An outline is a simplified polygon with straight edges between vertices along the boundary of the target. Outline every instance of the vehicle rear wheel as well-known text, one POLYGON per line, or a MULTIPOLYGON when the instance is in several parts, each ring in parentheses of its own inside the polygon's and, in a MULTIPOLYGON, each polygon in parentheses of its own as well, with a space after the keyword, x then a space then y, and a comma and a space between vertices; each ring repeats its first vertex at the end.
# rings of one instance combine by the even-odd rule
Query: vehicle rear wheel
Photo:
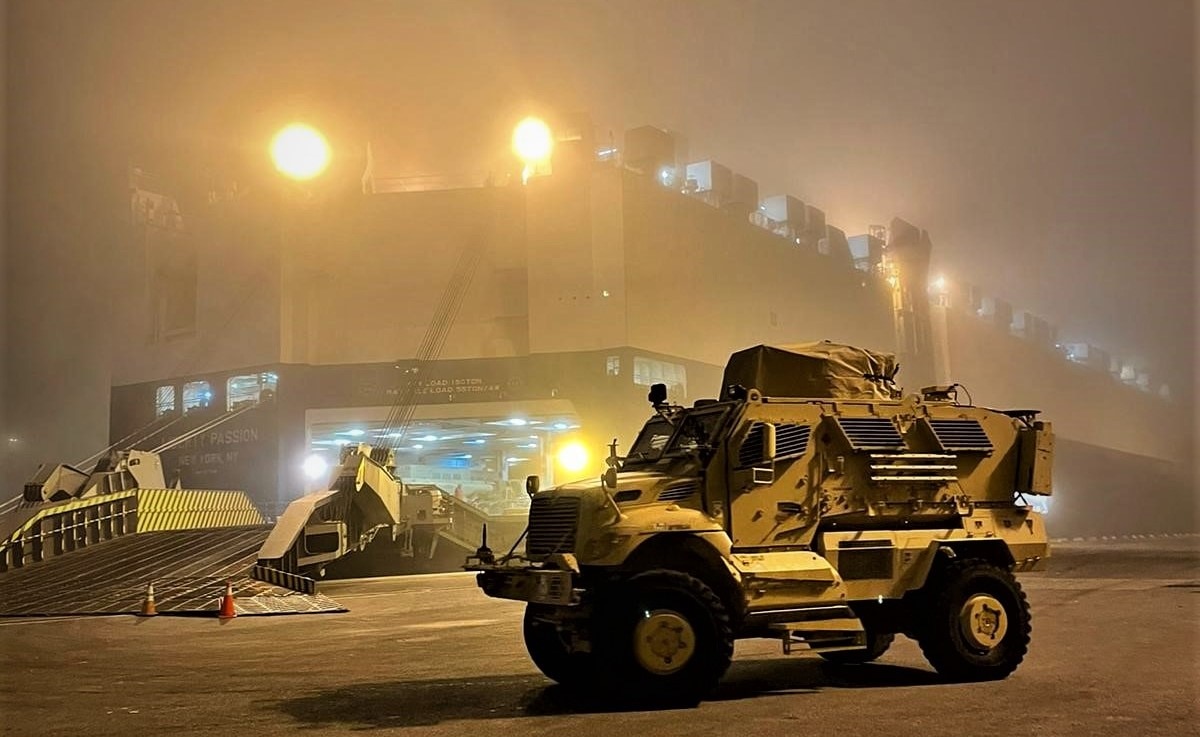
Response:
POLYGON ((1027 651, 1031 633, 1031 615, 1024 592, 1010 571, 982 560, 969 559, 950 563, 936 578, 938 588, 931 592, 919 626, 918 641, 927 660, 942 675, 955 681, 985 681, 1005 678, 1017 668, 1027 651))
POLYGON ((830 662, 840 664, 864 664, 875 660, 883 655, 889 648, 894 640, 894 633, 880 633, 864 623, 867 640, 867 647, 863 649, 822 652, 818 653, 822 658, 830 662))
POLYGON ((571 651, 555 623, 546 617, 549 606, 530 603, 526 608, 523 626, 524 641, 530 658, 542 673, 563 686, 578 686, 587 682, 594 672, 594 658, 588 653, 571 651))
POLYGON ((651 570, 634 576, 614 590, 598 613, 594 627, 602 671, 613 694, 623 700, 652 705, 694 705, 712 691, 729 666, 733 650, 733 635, 728 611, 722 601, 710 587, 695 577, 677 571, 651 570))

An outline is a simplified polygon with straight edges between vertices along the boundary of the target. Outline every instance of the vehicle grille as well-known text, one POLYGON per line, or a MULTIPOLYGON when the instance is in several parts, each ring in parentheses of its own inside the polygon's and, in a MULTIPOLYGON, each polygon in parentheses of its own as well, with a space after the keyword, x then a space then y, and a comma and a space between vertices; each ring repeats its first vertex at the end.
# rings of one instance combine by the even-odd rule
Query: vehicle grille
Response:
POLYGON ((554 553, 569 553, 574 551, 580 501, 577 497, 546 496, 533 499, 530 509, 526 549, 528 555, 546 555, 554 553))

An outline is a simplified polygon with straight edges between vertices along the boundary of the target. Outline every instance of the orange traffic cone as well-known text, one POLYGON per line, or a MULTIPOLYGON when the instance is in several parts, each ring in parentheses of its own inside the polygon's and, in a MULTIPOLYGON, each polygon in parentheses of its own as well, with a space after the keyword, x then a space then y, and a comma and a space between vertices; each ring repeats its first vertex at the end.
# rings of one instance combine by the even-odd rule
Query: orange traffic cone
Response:
POLYGON ((232 585, 230 581, 226 581, 226 590, 221 600, 218 615, 219 619, 227 619, 237 617, 232 589, 232 585))
POLYGON ((158 614, 155 601, 153 584, 151 581, 147 587, 147 592, 140 611, 137 615, 142 617, 155 616, 158 614))

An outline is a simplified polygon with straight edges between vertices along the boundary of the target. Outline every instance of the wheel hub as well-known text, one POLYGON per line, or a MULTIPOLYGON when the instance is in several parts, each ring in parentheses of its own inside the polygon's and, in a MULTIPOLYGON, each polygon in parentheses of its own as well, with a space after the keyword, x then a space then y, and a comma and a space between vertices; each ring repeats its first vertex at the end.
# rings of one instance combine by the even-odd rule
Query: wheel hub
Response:
POLYGON ((988 651, 1000 644, 1006 634, 1008 625, 1008 617, 1004 607, 999 600, 989 594, 975 594, 965 602, 960 613, 960 626, 966 641, 973 646, 988 651))
POLYGON ((682 616, 670 610, 654 610, 645 614, 634 628, 634 652, 637 662, 645 669, 658 675, 667 675, 682 669, 691 658, 695 648, 695 633, 690 623, 682 616))

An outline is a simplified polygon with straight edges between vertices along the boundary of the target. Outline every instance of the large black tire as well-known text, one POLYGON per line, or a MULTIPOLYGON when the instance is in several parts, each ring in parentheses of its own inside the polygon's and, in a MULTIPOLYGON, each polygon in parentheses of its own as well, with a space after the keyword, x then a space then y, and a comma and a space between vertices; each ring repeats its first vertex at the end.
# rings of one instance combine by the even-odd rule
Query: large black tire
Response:
POLYGON ((594 658, 588 653, 570 651, 556 626, 542 617, 546 613, 547 606, 531 603, 526 606, 523 627, 524 639, 529 657, 544 675, 566 687, 584 686, 594 674, 594 658))
POLYGON ((867 647, 863 649, 825 652, 817 652, 821 657, 830 662, 840 664, 863 664, 874 661, 883 655, 889 648, 894 640, 894 634, 877 632, 870 626, 864 623, 867 640, 867 647))
POLYGON ((610 590, 597 611, 593 627, 593 639, 608 693, 620 700, 647 706, 694 706, 713 690, 730 665, 734 640, 729 612, 719 596, 700 579, 678 571, 652 570, 634 576, 610 590))
POLYGON ((1022 661, 1028 649, 1031 630, 1031 615, 1024 592, 1010 571, 982 560, 967 559, 951 562, 931 579, 933 587, 927 594, 917 627, 917 638, 925 657, 938 673, 952 681, 983 681, 1003 679, 1012 673, 1022 661))

